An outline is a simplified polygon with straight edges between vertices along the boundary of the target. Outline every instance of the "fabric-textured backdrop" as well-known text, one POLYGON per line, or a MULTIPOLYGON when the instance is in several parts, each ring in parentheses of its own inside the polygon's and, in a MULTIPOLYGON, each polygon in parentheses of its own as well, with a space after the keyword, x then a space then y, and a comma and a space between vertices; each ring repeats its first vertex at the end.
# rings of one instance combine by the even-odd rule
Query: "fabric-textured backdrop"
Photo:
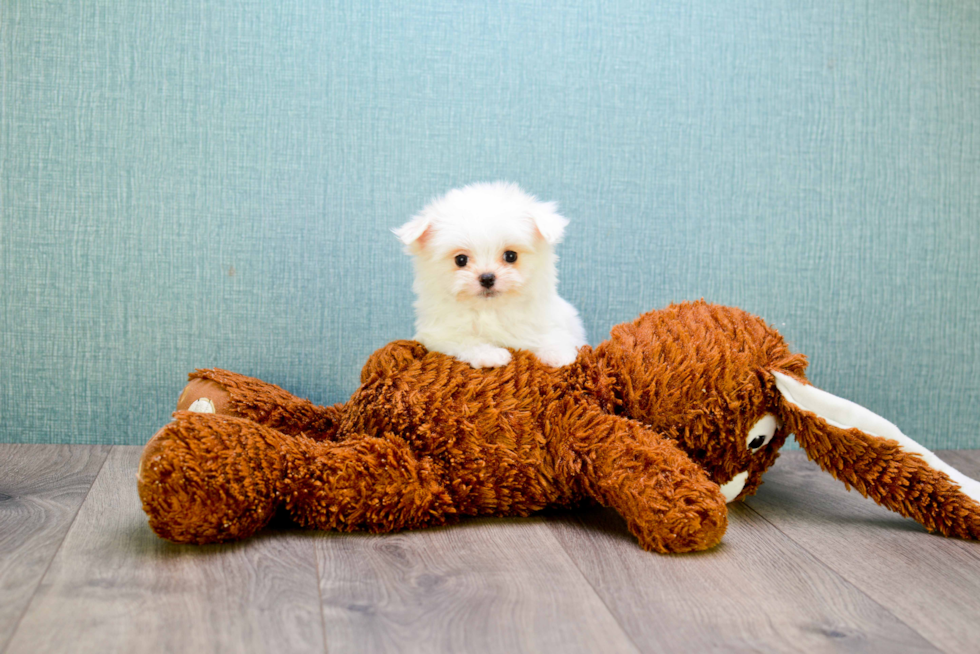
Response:
POLYGON ((372 350, 412 333, 411 265, 390 232, 437 194, 470 181, 508 179, 559 205, 572 222, 560 253, 561 293, 580 309, 594 344, 612 325, 675 300, 700 299, 741 306, 766 318, 811 359, 811 378, 817 385, 878 411, 930 447, 980 447, 980 5, 972 0, 918 0, 893 2, 720 0, 549 3, 545 2, 310 2, 306 0, 94 0, 68 3, 0 1, 0 441, 142 444, 167 418, 189 369, 218 366, 257 376, 322 403, 344 400, 356 386, 360 365, 372 350))

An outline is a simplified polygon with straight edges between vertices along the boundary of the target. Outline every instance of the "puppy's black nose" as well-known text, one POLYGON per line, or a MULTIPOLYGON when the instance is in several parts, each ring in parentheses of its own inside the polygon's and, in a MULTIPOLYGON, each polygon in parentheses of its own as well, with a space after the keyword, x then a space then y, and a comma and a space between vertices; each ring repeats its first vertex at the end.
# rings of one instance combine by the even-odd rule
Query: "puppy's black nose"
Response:
POLYGON ((481 286, 487 289, 492 288, 495 282, 495 274, 491 273, 484 273, 480 275, 479 279, 481 286))

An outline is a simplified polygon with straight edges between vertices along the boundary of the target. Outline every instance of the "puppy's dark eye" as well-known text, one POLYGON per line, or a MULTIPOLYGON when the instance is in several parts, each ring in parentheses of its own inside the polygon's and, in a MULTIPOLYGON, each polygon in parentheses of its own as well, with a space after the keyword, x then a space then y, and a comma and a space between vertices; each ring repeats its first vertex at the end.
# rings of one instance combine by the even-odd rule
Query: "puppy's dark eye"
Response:
POLYGON ((514 251, 509 250, 504 252, 504 260, 508 263, 512 263, 516 262, 518 258, 518 254, 514 251))
POLYGON ((466 266, 468 262, 468 256, 463 254, 459 254, 461 255, 456 255, 455 260, 456 265, 461 268, 466 266))
POLYGON ((755 450, 763 446, 766 440, 766 435, 760 435, 755 438, 747 445, 750 450, 755 450))

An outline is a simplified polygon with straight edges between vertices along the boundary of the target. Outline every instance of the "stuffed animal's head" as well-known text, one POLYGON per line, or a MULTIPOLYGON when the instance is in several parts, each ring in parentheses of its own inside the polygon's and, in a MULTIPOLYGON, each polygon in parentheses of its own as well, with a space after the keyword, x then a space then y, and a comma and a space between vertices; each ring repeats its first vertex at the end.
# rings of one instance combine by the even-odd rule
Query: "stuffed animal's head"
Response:
POLYGON ((780 397, 771 371, 777 370, 802 379, 807 362, 805 356, 792 354, 780 334, 756 317, 741 310, 698 302, 673 305, 663 310, 650 312, 614 328, 608 341, 599 347, 620 378, 616 385, 620 393, 618 400, 624 413, 675 439, 721 488, 728 501, 751 495, 761 483, 762 473, 771 466, 788 434, 780 410, 780 397))
POLYGON ((697 303, 677 304, 613 328, 610 339, 596 349, 616 379, 615 409, 676 440, 689 456, 709 473, 729 502, 754 494, 789 434, 793 434, 808 456, 837 478, 883 505, 947 535, 980 536, 980 484, 950 467, 883 418, 865 408, 811 386, 805 379, 806 357, 792 353, 780 334, 759 318, 736 308, 697 303))

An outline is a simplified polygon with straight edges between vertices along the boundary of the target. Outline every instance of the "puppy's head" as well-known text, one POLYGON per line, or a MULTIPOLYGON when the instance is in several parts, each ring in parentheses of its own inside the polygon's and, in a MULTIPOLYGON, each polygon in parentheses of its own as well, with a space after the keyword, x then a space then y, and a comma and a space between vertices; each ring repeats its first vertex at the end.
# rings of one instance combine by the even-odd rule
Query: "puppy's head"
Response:
POLYGON ((437 290, 456 298, 483 301, 525 292, 531 287, 555 288, 554 247, 561 239, 568 221, 557 213, 555 203, 540 201, 524 192, 515 184, 497 182, 476 184, 453 190, 432 202, 406 224, 393 231, 415 258, 417 289, 437 290))

